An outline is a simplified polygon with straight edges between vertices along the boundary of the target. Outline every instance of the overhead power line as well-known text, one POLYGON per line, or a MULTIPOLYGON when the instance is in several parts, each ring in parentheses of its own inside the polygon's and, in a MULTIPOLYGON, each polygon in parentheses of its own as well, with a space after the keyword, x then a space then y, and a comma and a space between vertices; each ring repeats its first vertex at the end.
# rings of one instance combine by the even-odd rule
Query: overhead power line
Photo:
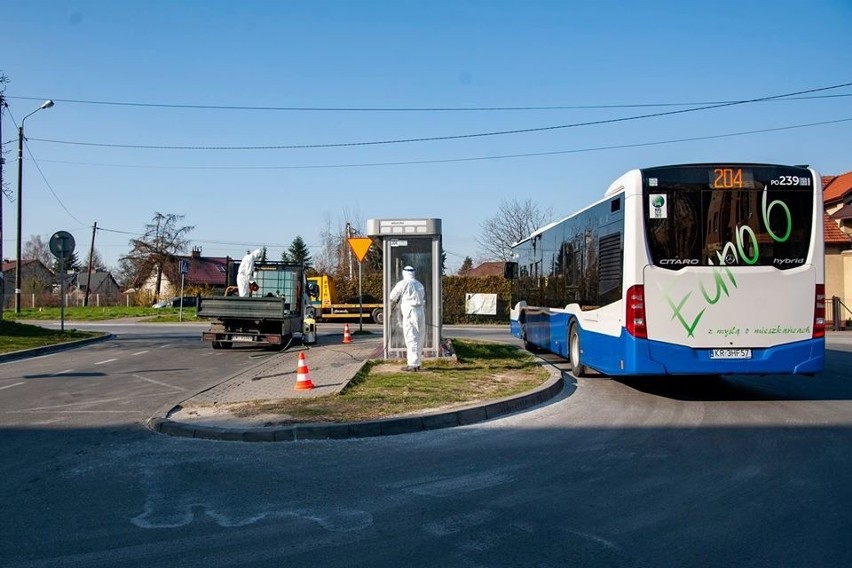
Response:
MULTIPOLYGON (((52 100, 66 104, 72 104, 174 109, 203 110, 261 111, 316 112, 477 112, 580 110, 645 108, 676 107, 704 105, 731 104, 739 101, 706 101, 684 102, 571 105, 514 106, 457 107, 315 107, 279 106, 208 105, 165 103, 149 103, 125 101, 108 101, 54 98, 52 100)), ((804 100, 828 98, 848 97, 852 94, 831 94, 833 95, 796 96, 786 96, 784 100, 804 100)), ((7 98, 22 100, 44 100, 45 97, 16 96, 7 98)))
POLYGON ((170 166, 127 164, 117 164, 55 160, 41 160, 45 162, 76 165, 108 167, 149 169, 180 170, 269 170, 348 168, 431 164, 495 160, 589 152, 660 145, 733 137, 836 124, 852 121, 852 117, 840 119, 770 128, 693 137, 634 143, 540 152, 440 159, 357 163, 293 165, 285 166, 170 166))
POLYGON ((550 131, 587 126, 610 124, 689 113, 781 99, 793 96, 830 90, 850 86, 852 82, 776 95, 708 105, 692 108, 645 114, 619 118, 607 119, 541 127, 467 134, 369 141, 315 144, 248 146, 192 146, 148 145, 101 143, 35 138, 30 140, 50 143, 94 147, 169 150, 222 150, 229 151, 252 150, 301 149, 311 149, 382 145, 454 140, 507 135, 550 131))

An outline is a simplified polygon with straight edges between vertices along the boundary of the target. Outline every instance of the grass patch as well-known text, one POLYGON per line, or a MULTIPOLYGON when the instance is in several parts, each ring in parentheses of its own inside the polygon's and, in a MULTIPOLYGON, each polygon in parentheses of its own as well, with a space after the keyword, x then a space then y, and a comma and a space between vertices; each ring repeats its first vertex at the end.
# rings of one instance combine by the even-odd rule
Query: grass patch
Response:
POLYGON ((155 315, 138 320, 145 323, 164 323, 197 322, 207 322, 212 321, 209 319, 197 317, 195 308, 183 308, 182 317, 178 308, 164 308, 155 310, 155 315))
POLYGON ((422 369, 416 373, 399 371, 405 361, 370 361, 340 394, 311 398, 288 399, 267 403, 254 403, 235 409, 236 415, 245 416, 271 414, 280 416, 273 421, 278 424, 321 422, 354 422, 400 416, 430 410, 444 410, 502 398, 527 392, 543 384, 549 377, 549 373, 528 353, 509 345, 454 339, 453 344, 458 360, 444 359, 424 360, 422 369))
MULTIPOLYGON (((145 322, 179 322, 179 308, 164 308, 156 309, 151 307, 135 306, 124 307, 120 306, 103 307, 91 306, 71 306, 65 308, 65 321, 99 321, 126 318, 146 318, 145 322)), ((19 314, 12 311, 5 312, 4 317, 11 320, 55 321, 61 319, 60 307, 45 307, 44 308, 22 309, 19 314)), ((196 316, 196 308, 185 308, 183 310, 183 321, 199 321, 196 316)))
POLYGON ((103 333, 72 330, 59 331, 0 319, 0 353, 5 353, 50 345, 88 338, 101 336, 103 333))

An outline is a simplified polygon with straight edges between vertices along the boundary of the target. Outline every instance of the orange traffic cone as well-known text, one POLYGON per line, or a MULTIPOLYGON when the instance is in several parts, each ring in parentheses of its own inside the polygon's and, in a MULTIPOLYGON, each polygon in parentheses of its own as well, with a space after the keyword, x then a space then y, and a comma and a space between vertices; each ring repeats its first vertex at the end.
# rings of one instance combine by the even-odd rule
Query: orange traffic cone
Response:
POLYGON ((342 343, 347 344, 352 342, 352 338, 350 332, 349 324, 345 322, 343 339, 342 343))
POLYGON ((308 368, 305 357, 304 352, 300 352, 299 355, 297 370, 297 380, 295 384, 295 390, 307 390, 315 388, 315 385, 311 381, 308 368))

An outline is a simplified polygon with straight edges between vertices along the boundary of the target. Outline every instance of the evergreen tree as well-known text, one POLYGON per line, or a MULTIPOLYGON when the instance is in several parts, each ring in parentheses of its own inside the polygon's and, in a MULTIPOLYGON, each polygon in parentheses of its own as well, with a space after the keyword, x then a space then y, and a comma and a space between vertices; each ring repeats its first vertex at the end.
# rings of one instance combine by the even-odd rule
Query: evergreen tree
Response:
POLYGON ((473 262, 470 256, 466 256, 458 272, 458 275, 463 276, 467 275, 473 267, 473 262))
POLYGON ((311 265, 312 259, 304 240, 298 235, 292 242, 288 250, 283 254, 286 254, 290 262, 302 264, 307 267, 311 265))
POLYGON ((64 258, 64 266, 61 265, 59 258, 55 259, 52 267, 57 277, 63 272, 67 273, 72 272, 81 272, 81 264, 77 252, 75 252, 70 255, 66 255, 64 258))
POLYGON ((383 251, 374 243, 370 248, 367 253, 362 264, 362 267, 364 274, 381 274, 383 267, 383 251))

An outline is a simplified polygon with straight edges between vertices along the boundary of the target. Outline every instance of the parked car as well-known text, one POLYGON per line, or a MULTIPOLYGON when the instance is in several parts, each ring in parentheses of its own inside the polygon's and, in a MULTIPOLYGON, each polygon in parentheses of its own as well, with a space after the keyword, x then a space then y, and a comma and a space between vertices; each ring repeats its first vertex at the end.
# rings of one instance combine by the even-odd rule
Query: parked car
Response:
MULTIPOLYGON (((181 297, 173 297, 173 298, 161 300, 153 304, 152 308, 181 307, 181 297)), ((196 307, 197 303, 197 296, 183 296, 183 308, 192 307, 196 307)))

